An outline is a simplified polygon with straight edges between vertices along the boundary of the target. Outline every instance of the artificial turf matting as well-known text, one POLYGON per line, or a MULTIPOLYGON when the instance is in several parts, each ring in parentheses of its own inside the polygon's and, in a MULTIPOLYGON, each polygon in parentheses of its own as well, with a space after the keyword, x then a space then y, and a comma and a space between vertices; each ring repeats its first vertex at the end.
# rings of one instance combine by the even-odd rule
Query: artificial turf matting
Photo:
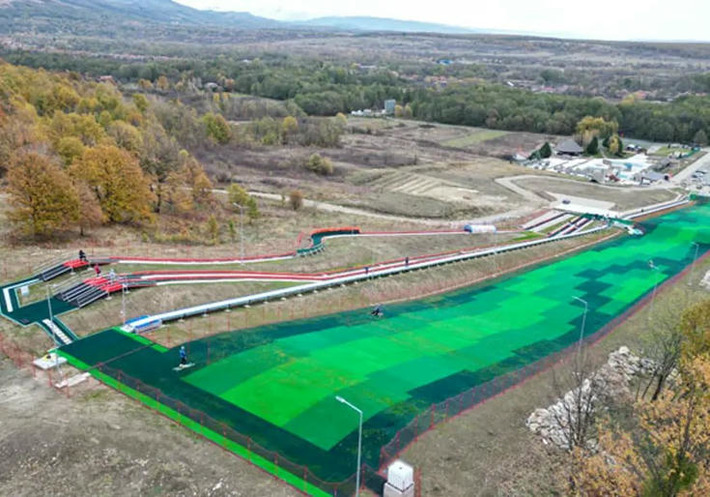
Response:
POLYGON ((587 335, 601 328, 667 279, 691 264, 698 242, 700 255, 710 248, 710 205, 698 205, 643 222, 645 236, 617 238, 566 258, 491 283, 438 296, 386 307, 384 319, 371 318, 366 309, 227 333, 189 343, 190 358, 197 366, 182 372, 172 371, 178 360, 177 351, 150 347, 113 328, 66 346, 64 352, 91 366, 110 360, 110 366, 153 387, 252 438, 257 443, 294 462, 308 466, 322 480, 341 481, 353 473, 359 416, 334 398, 340 395, 364 411, 363 462, 377 468, 380 449, 398 430, 431 405, 565 348, 578 339, 584 307, 574 296, 586 300, 590 306, 586 321, 587 335))

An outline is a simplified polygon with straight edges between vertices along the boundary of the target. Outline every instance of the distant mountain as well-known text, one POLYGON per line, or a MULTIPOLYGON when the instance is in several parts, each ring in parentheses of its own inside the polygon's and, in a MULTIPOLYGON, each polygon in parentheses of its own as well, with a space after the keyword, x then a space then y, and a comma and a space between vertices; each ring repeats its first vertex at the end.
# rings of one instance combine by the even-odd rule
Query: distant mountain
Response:
POLYGON ((425 32, 449 34, 464 34, 479 33, 483 31, 441 24, 373 17, 323 17, 297 23, 299 24, 311 27, 320 27, 356 31, 379 31, 402 32, 425 32))
POLYGON ((284 23, 260 17, 244 12, 219 12, 194 9, 169 0, 0 0, 0 28, 15 32, 32 27, 42 26, 42 30, 52 31, 52 26, 58 29, 67 28, 61 23, 78 21, 122 24, 128 22, 135 22, 184 25, 189 26, 216 26, 243 29, 261 29, 283 27, 284 23))
POLYGON ((468 34, 482 31, 440 24, 373 17, 327 17, 295 22, 283 22, 256 16, 246 12, 221 12, 197 9, 169 0, 0 0, 0 33, 25 32, 30 31, 47 33, 64 32, 79 34, 95 33, 110 26, 140 23, 178 25, 188 27, 211 26, 234 29, 283 29, 290 30, 307 29, 357 31, 422 32, 454 34, 468 34))

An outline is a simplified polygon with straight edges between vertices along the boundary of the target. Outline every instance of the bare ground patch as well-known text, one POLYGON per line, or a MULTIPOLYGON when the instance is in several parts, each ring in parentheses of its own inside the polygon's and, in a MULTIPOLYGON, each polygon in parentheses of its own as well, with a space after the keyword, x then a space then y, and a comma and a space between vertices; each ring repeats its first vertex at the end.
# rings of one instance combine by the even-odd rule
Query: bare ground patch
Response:
POLYGON ((285 497, 300 495, 297 491, 205 440, 93 380, 73 389, 71 398, 67 399, 48 387, 42 375, 35 380, 25 372, 16 370, 7 359, 0 359, 0 494, 18 497, 44 495, 65 496, 89 495, 202 496, 247 496, 263 495, 285 497))

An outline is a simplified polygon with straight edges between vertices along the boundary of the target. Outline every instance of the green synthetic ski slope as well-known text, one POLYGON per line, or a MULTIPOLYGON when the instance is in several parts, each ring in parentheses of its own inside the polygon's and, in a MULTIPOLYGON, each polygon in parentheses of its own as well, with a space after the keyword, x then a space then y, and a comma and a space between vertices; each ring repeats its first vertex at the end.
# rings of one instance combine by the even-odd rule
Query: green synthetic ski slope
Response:
POLYGON ((587 332, 597 331, 664 281, 690 264, 695 251, 694 242, 701 243, 701 254, 710 247, 710 206, 702 205, 675 212, 644 223, 645 236, 619 238, 556 262, 482 286, 422 300, 387 307, 385 319, 371 319, 364 310, 234 332, 189 343, 190 355, 197 367, 178 374, 171 370, 178 360, 176 349, 163 353, 153 347, 136 349, 137 341, 114 331, 105 331, 64 348, 65 352, 92 366, 120 355, 111 366, 229 425, 291 461, 306 465, 323 480, 339 481, 351 475, 357 441, 357 415, 334 399, 339 394, 365 411, 363 462, 377 466, 380 447, 389 441, 399 429, 434 402, 440 402, 495 377, 534 362, 573 343, 578 336, 584 307, 573 296, 588 300, 587 332))

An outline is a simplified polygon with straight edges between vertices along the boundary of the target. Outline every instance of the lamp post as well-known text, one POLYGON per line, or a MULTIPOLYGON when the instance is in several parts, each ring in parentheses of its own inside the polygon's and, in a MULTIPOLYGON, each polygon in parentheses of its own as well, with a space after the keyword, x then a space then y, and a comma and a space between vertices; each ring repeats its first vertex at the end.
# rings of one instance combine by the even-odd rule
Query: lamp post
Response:
POLYGON ((126 300, 125 298, 127 290, 126 282, 122 282, 122 304, 121 311, 122 321, 125 326, 126 323, 126 300))
POLYGON ((689 282, 688 283, 689 286, 692 286, 692 283, 694 275, 694 271, 698 255, 699 248, 699 244, 696 242, 691 242, 693 243, 691 244, 695 246, 695 249, 693 261, 691 266, 689 282))
POLYGON ((580 334, 578 344, 578 355, 581 355, 581 350, 583 338, 585 330, 587 313, 588 313, 588 302, 580 297, 573 296, 574 299, 584 304, 585 306, 580 330, 580 334))
POLYGON ((243 264, 244 262, 244 244, 243 221, 243 213, 244 207, 236 202, 232 204, 239 209, 240 215, 240 263, 243 264))
POLYGON ((48 284, 46 288, 47 292, 47 301, 49 316, 50 322, 53 322, 53 312, 51 302, 51 296, 50 287, 53 285, 49 284, 48 284))
MULTIPOLYGON (((60 378, 64 378, 60 368, 59 361, 58 348, 62 345, 59 340, 55 333, 54 333, 50 327, 50 332, 55 343, 56 347, 54 354, 55 354, 55 369, 59 374, 60 378)), ((50 326, 54 325, 53 320, 53 311, 51 303, 51 294, 50 289, 55 287, 50 283, 46 285, 47 293, 47 303, 48 307, 49 315, 50 326)))
POLYGON ((361 459, 362 434, 363 416, 363 412, 352 404, 340 396, 336 396, 336 400, 341 403, 346 405, 355 411, 359 414, 359 423, 358 446, 357 462, 356 483, 356 497, 359 497, 360 483, 361 459))

